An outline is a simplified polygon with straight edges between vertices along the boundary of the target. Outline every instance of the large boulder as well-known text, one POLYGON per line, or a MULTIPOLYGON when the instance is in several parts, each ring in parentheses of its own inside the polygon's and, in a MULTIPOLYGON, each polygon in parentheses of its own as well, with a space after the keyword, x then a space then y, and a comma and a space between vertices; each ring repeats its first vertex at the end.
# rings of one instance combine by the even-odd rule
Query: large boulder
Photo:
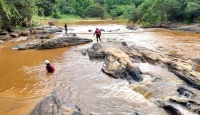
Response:
POLYGON ((45 41, 40 44, 37 48, 38 49, 51 49, 63 47, 72 46, 82 44, 88 43, 93 41, 90 39, 83 38, 71 37, 60 37, 58 38, 57 38, 45 41))
POLYGON ((23 36, 27 36, 31 33, 30 30, 31 29, 26 28, 28 29, 25 29, 21 30, 20 35, 23 36))
POLYGON ((12 49, 19 50, 23 50, 32 49, 36 49, 38 45, 38 42, 36 41, 32 41, 34 42, 29 42, 16 45, 17 46, 12 47, 12 49))
POLYGON ((138 26, 127 26, 126 29, 131 30, 137 30, 141 28, 138 26))
POLYGON ((46 96, 40 103, 36 105, 34 109, 28 114, 31 115, 83 115, 79 112, 78 112, 77 108, 74 108, 70 106, 70 107, 65 104, 66 103, 61 103, 61 102, 55 95, 51 94, 51 95, 46 96))
POLYGON ((8 33, 8 31, 2 30, 0 31, 0 35, 7 35, 8 33))
POLYGON ((0 35, 0 40, 7 40, 11 38, 12 37, 8 34, 4 34, 6 35, 0 35))
POLYGON ((96 44, 93 44, 93 46, 85 51, 88 53, 90 59, 104 59, 105 58, 105 54, 103 50, 102 51, 103 47, 101 44, 97 43, 94 43, 96 44))
POLYGON ((14 26, 8 26, 8 32, 17 32, 19 30, 14 26))
POLYGON ((45 26, 40 26, 42 27, 35 27, 30 29, 30 32, 33 34, 37 34, 50 33, 50 34, 58 32, 62 32, 62 28, 55 26, 54 26, 50 28, 45 26))
POLYGON ((11 32, 13 33, 9 33, 12 38, 20 37, 19 36, 19 34, 15 32, 11 32))
POLYGON ((48 24, 50 27, 55 25, 55 22, 53 21, 49 21, 48 24))
POLYGON ((50 38, 50 34, 48 33, 44 34, 39 34, 35 36, 35 39, 49 39, 50 38))
POLYGON ((142 81, 141 72, 139 68, 133 63, 132 62, 128 55, 120 48, 125 47, 121 44, 123 43, 118 42, 120 43, 116 42, 118 43, 105 43, 101 44, 97 43, 93 44, 93 45, 91 48, 86 50, 91 60, 92 59, 104 59, 104 63, 102 69, 103 72, 116 78, 121 78, 126 79, 130 82, 133 80, 138 82, 141 81, 142 81))
POLYGON ((102 71, 105 72, 105 73, 117 78, 123 78, 128 80, 129 81, 133 80, 138 82, 142 81, 141 72, 139 68, 131 61, 128 55, 121 50, 114 48, 109 48, 104 50, 105 54, 105 63, 103 65, 102 71))

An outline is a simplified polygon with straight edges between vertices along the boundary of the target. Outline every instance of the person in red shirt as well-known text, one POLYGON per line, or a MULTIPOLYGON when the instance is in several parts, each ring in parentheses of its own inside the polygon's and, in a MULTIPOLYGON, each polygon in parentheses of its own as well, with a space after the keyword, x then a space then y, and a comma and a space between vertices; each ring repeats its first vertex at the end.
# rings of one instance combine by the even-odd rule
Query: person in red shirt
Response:
POLYGON ((45 59, 46 68, 47 72, 52 73, 56 70, 55 69, 53 65, 48 62, 50 61, 46 60, 45 59))
POLYGON ((100 38, 101 34, 101 32, 97 27, 96 30, 94 33, 94 36, 96 34, 97 43, 98 43, 98 39, 102 42, 100 38))

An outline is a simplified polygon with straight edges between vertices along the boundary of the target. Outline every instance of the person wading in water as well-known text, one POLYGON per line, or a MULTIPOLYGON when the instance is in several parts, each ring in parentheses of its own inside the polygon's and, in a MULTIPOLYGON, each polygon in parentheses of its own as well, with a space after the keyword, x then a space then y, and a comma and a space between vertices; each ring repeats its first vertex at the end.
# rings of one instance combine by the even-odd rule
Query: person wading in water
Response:
POLYGON ((101 32, 97 27, 96 30, 94 33, 94 36, 96 34, 97 43, 98 43, 98 39, 102 42, 100 38, 101 34, 101 32))
POLYGON ((53 65, 48 62, 50 61, 46 60, 45 59, 46 68, 47 72, 52 73, 56 70, 55 69, 53 65))

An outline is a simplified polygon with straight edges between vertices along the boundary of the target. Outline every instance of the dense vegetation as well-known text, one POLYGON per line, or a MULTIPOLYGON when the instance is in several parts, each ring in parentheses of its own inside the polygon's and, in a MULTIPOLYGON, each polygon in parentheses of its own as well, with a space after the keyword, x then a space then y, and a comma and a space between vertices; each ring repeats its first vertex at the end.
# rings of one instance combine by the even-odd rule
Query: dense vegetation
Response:
POLYGON ((148 24, 160 22, 171 21, 179 21, 187 23, 194 22, 200 22, 200 0, 0 0, 0 27, 4 27, 7 25, 13 25, 28 26, 33 24, 31 20, 33 15, 37 15, 42 17, 46 17, 61 18, 65 15, 69 15, 78 16, 82 18, 90 17, 95 18, 99 17, 102 19, 110 18, 115 19, 128 19, 132 22, 137 23, 148 24))

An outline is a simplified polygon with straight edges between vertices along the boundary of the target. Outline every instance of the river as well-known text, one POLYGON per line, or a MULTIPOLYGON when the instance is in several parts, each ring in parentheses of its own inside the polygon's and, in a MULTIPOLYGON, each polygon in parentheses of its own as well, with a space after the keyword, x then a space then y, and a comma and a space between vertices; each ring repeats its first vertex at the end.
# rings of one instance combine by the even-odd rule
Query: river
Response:
MULTIPOLYGON (((27 115, 44 96, 50 93, 55 93, 59 98, 65 102, 73 103, 81 108, 81 112, 87 115, 92 112, 102 115, 131 115, 137 112, 141 115, 169 115, 161 108, 160 108, 145 97, 131 88, 127 81, 119 79, 115 79, 104 74, 101 70, 103 63, 102 61, 90 60, 88 56, 84 56, 80 53, 87 48, 91 47, 93 43, 96 43, 96 39, 93 37, 93 33, 88 32, 89 29, 94 30, 98 27, 107 30, 112 30, 121 29, 118 31, 114 31, 112 34, 108 32, 102 32, 102 42, 115 41, 125 41, 129 45, 134 45, 142 46, 157 51, 165 53, 171 53, 182 56, 186 58, 200 58, 200 35, 192 33, 173 31, 162 29, 141 29, 136 31, 132 30, 126 30, 126 22, 110 21, 78 21, 76 22, 69 22, 68 27, 75 30, 69 32, 77 33, 77 36, 83 38, 88 38, 93 39, 93 42, 85 45, 76 46, 47 50, 24 50, 20 51, 12 50, 12 47, 17 44, 24 42, 25 41, 17 42, 6 42, 4 45, 0 44, 0 91, 0 115, 27 115), (48 59, 54 65, 56 69, 55 73, 51 74, 46 73, 44 60, 48 59)), ((167 75, 171 77, 164 83, 157 83, 157 86, 164 84, 160 89, 165 88, 167 93, 173 94, 174 89, 173 85, 177 86, 184 83, 183 82, 163 68, 147 64, 137 64, 143 72, 148 72, 160 77, 165 77, 161 75, 167 75)), ((193 114, 180 107, 185 115, 193 114)), ((149 79, 145 79, 142 84, 150 83, 149 79)), ((65 22, 58 23, 57 26, 63 26, 65 22)))

